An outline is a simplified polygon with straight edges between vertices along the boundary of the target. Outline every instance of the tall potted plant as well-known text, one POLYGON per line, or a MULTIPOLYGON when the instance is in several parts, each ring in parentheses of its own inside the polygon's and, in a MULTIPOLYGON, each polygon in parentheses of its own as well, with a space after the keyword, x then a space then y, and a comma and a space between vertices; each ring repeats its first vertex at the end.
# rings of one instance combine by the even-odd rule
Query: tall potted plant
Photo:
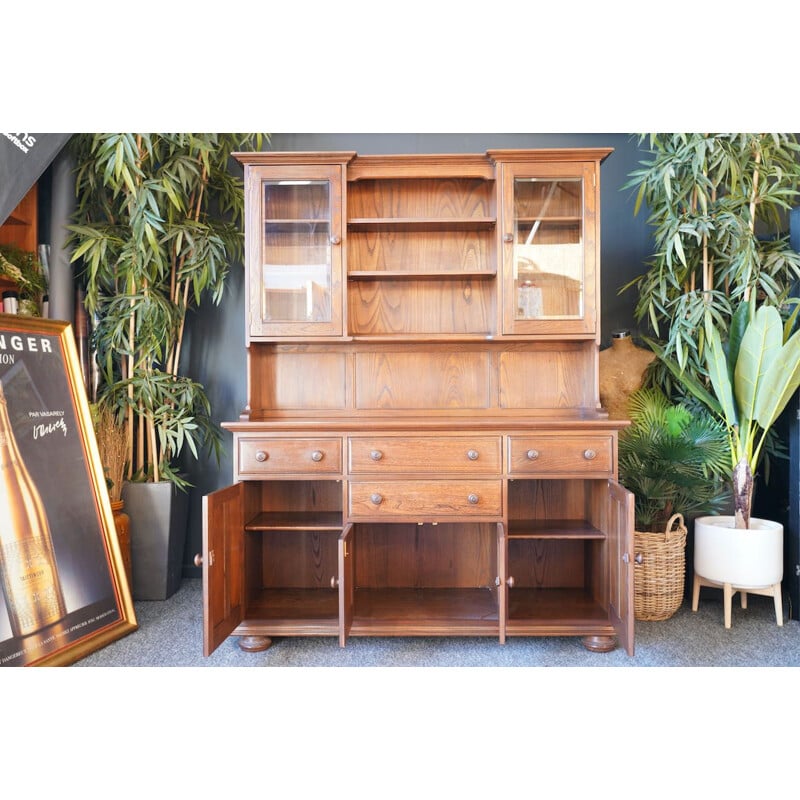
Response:
POLYGON ((222 436, 212 420, 209 400, 202 385, 181 373, 181 352, 187 315, 207 297, 219 304, 231 261, 241 261, 243 242, 240 222, 243 211, 242 182, 228 170, 232 150, 261 149, 265 134, 177 133, 102 133, 75 135, 70 143, 76 164, 76 210, 68 243, 73 248, 72 261, 80 261, 86 308, 93 325, 92 340, 97 369, 96 399, 128 423, 125 499, 131 518, 134 598, 159 599, 170 595, 179 585, 186 512, 152 510, 163 508, 164 498, 155 504, 140 494, 155 492, 170 501, 179 499, 175 489, 187 489, 188 483, 180 472, 180 456, 185 450, 197 457, 202 446, 218 454, 222 436), (156 526, 172 523, 173 533, 159 533, 153 547, 145 546, 145 539, 156 526))
POLYGON ((674 377, 725 424, 728 434, 728 449, 732 473, 734 515, 727 517, 703 517, 695 521, 695 578, 726 586, 726 622, 729 626, 730 587, 751 590, 768 588, 775 597, 777 612, 779 608, 783 563, 782 525, 776 521, 755 519, 751 515, 755 473, 763 461, 767 440, 774 424, 800 385, 800 331, 792 333, 797 311, 784 321, 776 307, 768 304, 757 305, 754 297, 739 304, 733 315, 726 341, 710 315, 706 317, 704 354, 709 384, 697 380, 661 351, 664 362, 674 377))
MULTIPOLYGON (((704 319, 709 315, 720 332, 726 333, 738 303, 756 293, 776 306, 782 303, 800 272, 800 256, 786 237, 786 212, 800 201, 800 146, 792 133, 663 133, 639 135, 647 156, 623 188, 637 189, 635 213, 646 207, 655 242, 654 254, 645 272, 621 289, 636 291, 635 319, 650 325, 665 354, 676 361, 683 372, 698 380, 704 379, 704 319)), ((674 383, 669 370, 652 369, 647 379, 671 395, 682 386, 674 383)))

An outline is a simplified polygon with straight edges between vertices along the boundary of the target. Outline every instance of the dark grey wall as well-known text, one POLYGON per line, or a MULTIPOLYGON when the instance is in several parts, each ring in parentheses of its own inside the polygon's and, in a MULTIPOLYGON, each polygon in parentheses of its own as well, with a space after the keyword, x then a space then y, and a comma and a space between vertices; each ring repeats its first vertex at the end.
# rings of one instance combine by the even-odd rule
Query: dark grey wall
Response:
MULTIPOLYGON (((601 313, 602 346, 608 345, 612 329, 624 327, 636 331, 632 310, 635 299, 633 292, 618 295, 619 288, 644 270, 644 263, 650 256, 651 238, 644 210, 635 218, 633 213, 634 193, 619 190, 642 157, 634 136, 616 133, 547 134, 501 133, 441 133, 353 134, 298 133, 273 135, 268 149, 289 151, 344 150, 362 154, 417 153, 481 153, 489 149, 502 148, 611 147, 615 150, 603 164, 601 174, 601 313)), ((243 269, 241 265, 233 265, 223 301, 219 307, 207 304, 188 321, 188 337, 185 355, 187 373, 206 386, 216 421, 236 420, 245 403, 246 377, 243 269)), ((232 482, 231 435, 225 432, 225 456, 218 467, 215 460, 186 461, 185 466, 193 486, 190 498, 189 527, 184 557, 184 574, 197 576, 199 572, 192 564, 194 555, 202 551, 202 496, 232 482)))

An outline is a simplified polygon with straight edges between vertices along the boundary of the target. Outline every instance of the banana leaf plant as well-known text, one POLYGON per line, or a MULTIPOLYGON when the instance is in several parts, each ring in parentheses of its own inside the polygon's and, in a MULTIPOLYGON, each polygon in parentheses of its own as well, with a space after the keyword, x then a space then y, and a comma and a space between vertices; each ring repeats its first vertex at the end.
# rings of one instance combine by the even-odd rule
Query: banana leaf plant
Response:
POLYGON ((677 380, 695 397, 708 407, 726 425, 731 460, 735 523, 736 528, 749 528, 755 475, 762 459, 771 429, 800 385, 800 331, 792 333, 798 309, 784 322, 776 306, 764 304, 758 308, 754 297, 739 304, 732 318, 726 343, 709 314, 705 321, 705 362, 708 374, 708 387, 682 369, 656 345, 651 345, 677 380))

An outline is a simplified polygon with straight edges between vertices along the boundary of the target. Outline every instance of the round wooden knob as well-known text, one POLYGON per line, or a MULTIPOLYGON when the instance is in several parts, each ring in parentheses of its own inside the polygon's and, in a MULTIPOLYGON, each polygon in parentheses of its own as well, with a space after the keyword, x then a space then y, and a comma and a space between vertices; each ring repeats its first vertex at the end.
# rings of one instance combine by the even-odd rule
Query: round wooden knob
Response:
POLYGON ((341 236, 337 234, 335 234, 330 237, 330 241, 332 245, 337 245, 341 243, 341 236))
POLYGON ((506 582, 509 588, 513 588, 515 584, 515 581, 513 576, 509 576, 506 582))
POLYGON ((370 498, 371 502, 376 505, 380 505, 382 503, 383 499, 382 495, 378 493, 373 493, 370 498))
POLYGON ((262 450, 258 450, 255 455, 256 462, 265 462, 268 458, 268 453, 262 450))
POLYGON ((529 449, 526 453, 526 455, 527 459, 532 460, 536 460, 539 456, 539 451, 538 451, 534 449, 529 449))
POLYGON ((583 454, 583 457, 587 460, 592 460, 597 457, 596 456, 596 451, 595 451, 591 449, 586 449, 583 454))
POLYGON ((195 555, 194 560, 194 565, 197 567, 201 567, 203 564, 203 558, 201 553, 199 553, 195 555))
POLYGON ((324 457, 323 451, 315 450, 311 455, 312 460, 315 462, 320 462, 324 457))
POLYGON ((479 454, 477 450, 472 449, 467 452, 467 456, 469 460, 474 461, 478 459, 479 458, 479 454))
POLYGON ((373 450, 371 451, 370 452, 370 458, 374 461, 379 461, 382 459, 383 455, 382 451, 378 450, 373 450))
POLYGON ((479 498, 477 494, 472 493, 468 495, 468 502, 473 505, 478 503, 479 502, 479 498))
POLYGON ((506 243, 511 243, 514 241, 514 237, 512 233, 505 233, 503 237, 503 241, 506 243))

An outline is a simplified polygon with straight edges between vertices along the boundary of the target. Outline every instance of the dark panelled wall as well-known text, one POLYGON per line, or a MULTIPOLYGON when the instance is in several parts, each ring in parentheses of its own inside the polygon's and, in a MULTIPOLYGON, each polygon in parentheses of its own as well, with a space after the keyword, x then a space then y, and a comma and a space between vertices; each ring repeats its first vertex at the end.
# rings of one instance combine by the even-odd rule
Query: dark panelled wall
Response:
MULTIPOLYGON (((634 291, 618 294, 620 287, 644 270, 644 263, 651 255, 652 243, 645 210, 634 216, 634 192, 620 190, 642 157, 635 137, 625 133, 540 134, 510 133, 390 133, 352 134, 299 133, 295 134, 273 134, 268 149, 291 151, 355 151, 361 154, 419 153, 480 153, 497 148, 613 147, 614 151, 601 167, 601 304, 602 346, 608 346, 612 330, 623 327, 637 331, 633 318, 634 291)), ((234 264, 221 306, 205 305, 189 321, 185 356, 187 372, 207 387, 215 421, 236 420, 245 403, 246 372, 243 267, 234 264)), ((224 432, 225 455, 219 466, 214 459, 187 460, 185 466, 192 484, 187 540, 184 556, 184 575, 198 576, 201 572, 193 566, 194 555, 202 551, 202 496, 232 483, 231 435, 224 432)))

